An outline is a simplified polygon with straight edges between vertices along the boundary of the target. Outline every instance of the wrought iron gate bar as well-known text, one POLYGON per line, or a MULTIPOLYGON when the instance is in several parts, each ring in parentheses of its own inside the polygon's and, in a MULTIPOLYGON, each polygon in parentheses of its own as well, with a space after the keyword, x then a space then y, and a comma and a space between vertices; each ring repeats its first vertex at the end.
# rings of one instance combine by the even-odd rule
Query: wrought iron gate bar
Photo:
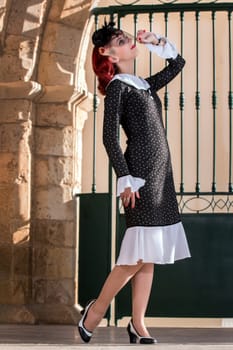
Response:
MULTIPOLYGON (((168 89, 167 85, 165 86, 164 101, 165 119, 165 130, 167 136, 168 130, 168 117, 169 99, 168 89)), ((166 12, 164 13, 165 29, 165 37, 167 37, 168 31, 168 12, 166 12)), ((165 60, 165 66, 167 66, 167 62, 165 60)))
MULTIPOLYGON (((96 193, 96 125, 97 111, 98 105, 97 86, 97 80, 95 75, 94 78, 94 84, 93 103, 93 156, 92 175, 92 193, 96 193)), ((95 31, 98 27, 98 16, 95 16, 95 31)))
POLYGON ((190 3, 186 4, 173 4, 151 5, 128 5, 120 6, 98 7, 91 10, 91 14, 96 16, 101 15, 109 15, 117 13, 119 17, 123 17, 126 15, 132 14, 159 13, 170 12, 168 13, 175 12, 180 12, 185 11, 183 12, 204 11, 233 11, 233 3, 190 3))
MULTIPOLYGON (((181 174, 180 183, 180 192, 183 193, 184 191, 184 105, 185 101, 184 100, 184 96, 183 71, 181 71, 180 80, 180 94, 179 98, 180 118, 180 130, 181 148, 180 153, 181 151, 180 170, 181 174)), ((184 34, 183 36, 184 30, 184 13, 182 10, 180 13, 181 37, 181 54, 183 57, 184 39, 184 34)))
MULTIPOLYGON (((136 12, 134 15, 134 38, 136 38, 137 29, 137 25, 138 15, 136 12)), ((134 60, 134 74, 136 74, 136 67, 137 69, 136 64, 136 60, 134 60)))
POLYGON ((199 81, 199 23, 200 15, 199 11, 196 11, 195 20, 196 18, 196 95, 195 99, 196 115, 196 162, 196 192, 199 193, 200 191, 199 170, 199 165, 200 167, 199 160, 199 155, 200 149, 199 145, 200 141, 199 139, 200 127, 199 128, 200 120, 200 102, 199 81))
POLYGON ((212 98, 213 118, 213 173, 212 188, 212 192, 216 192, 216 115, 217 101, 216 82, 216 76, 215 47, 215 11, 212 11, 212 39, 213 59, 213 85, 212 98))
POLYGON ((229 192, 233 192, 232 175, 232 115, 233 101, 232 82, 232 52, 231 54, 232 48, 231 44, 232 40, 231 31, 231 25, 232 13, 230 10, 228 13, 228 29, 229 35, 228 33, 229 41, 229 96, 228 100, 229 110, 229 188, 229 192))
MULTIPOLYGON (((153 30, 153 14, 151 13, 149 13, 149 27, 151 33, 153 30)), ((152 52, 150 52, 149 55, 149 72, 151 76, 152 73, 152 52)))

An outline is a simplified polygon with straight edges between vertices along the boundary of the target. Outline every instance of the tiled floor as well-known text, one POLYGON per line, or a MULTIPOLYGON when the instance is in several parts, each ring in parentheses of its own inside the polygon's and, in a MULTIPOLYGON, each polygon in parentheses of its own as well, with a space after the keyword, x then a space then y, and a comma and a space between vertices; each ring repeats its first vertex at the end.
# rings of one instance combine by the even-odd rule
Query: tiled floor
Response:
MULTIPOLYGON (((128 336, 124 327, 101 327, 97 328, 90 343, 88 344, 83 344, 80 339, 76 326, 48 325, 0 325, 0 349, 12 350, 21 349, 45 349, 52 350, 63 349, 61 350, 72 349, 93 349, 103 350, 112 349, 133 349, 138 347, 142 350, 146 348, 148 349, 148 345, 129 345, 128 336)), ((159 344, 153 345, 149 345, 149 348, 155 348, 161 350, 203 350, 233 350, 233 329, 227 328, 218 328, 214 329, 207 328, 203 329, 177 328, 150 328, 151 335, 157 338, 159 344)))

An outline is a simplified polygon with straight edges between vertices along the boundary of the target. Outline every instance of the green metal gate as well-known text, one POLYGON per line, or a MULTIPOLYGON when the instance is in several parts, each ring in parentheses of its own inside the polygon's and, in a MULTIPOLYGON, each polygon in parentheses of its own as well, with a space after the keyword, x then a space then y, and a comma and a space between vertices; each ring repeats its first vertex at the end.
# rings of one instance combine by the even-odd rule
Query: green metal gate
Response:
MULTIPOLYGON (((159 31, 178 43, 179 50, 186 60, 186 67, 179 77, 161 92, 164 108, 164 120, 172 155, 178 202, 190 247, 192 258, 184 261, 177 262, 173 265, 157 266, 147 316, 186 317, 233 317, 233 296, 232 292, 233 280, 233 215, 232 144, 232 113, 233 103, 232 80, 232 19, 233 3, 216 1, 207 3, 199 1, 192 3, 180 3, 176 1, 166 1, 159 0, 157 5, 133 5, 113 6, 92 9, 92 14, 95 18, 95 29, 101 24, 105 16, 115 20, 119 26, 135 35, 141 24, 147 23, 146 30, 159 31)), ((79 292, 80 303, 84 303, 98 291, 106 274, 111 270, 111 234, 112 220, 111 214, 112 192, 112 171, 109 167, 109 194, 97 194, 95 188, 95 146, 94 149, 92 194, 82 199, 81 193, 80 228, 79 292), (96 221, 90 215, 85 222, 84 212, 90 205, 91 198, 98 202, 93 208, 93 215, 96 219, 101 216, 101 221, 96 221), (90 248, 97 222, 101 233, 101 242, 97 236, 94 241, 95 249, 90 248), (98 260, 98 264, 92 270, 88 264, 90 253, 92 258, 98 260), (93 280, 94 285, 86 282, 87 270, 93 280), (86 224, 92 220, 94 224, 88 230, 86 224), (102 204, 105 211, 100 210, 102 204)), ((115 319, 130 315, 130 286, 126 286, 117 297, 115 304, 115 319)), ((124 215, 119 210, 116 225, 116 249, 117 253, 125 230, 124 215)), ((142 60, 148 59, 147 76, 159 69, 163 63, 145 52, 142 60)), ((93 115, 94 125, 98 114, 96 83, 94 89, 94 111, 93 115)), ((135 73, 139 75, 146 66, 135 63, 135 73)), ((94 128, 94 146, 96 142, 95 126, 94 128)))

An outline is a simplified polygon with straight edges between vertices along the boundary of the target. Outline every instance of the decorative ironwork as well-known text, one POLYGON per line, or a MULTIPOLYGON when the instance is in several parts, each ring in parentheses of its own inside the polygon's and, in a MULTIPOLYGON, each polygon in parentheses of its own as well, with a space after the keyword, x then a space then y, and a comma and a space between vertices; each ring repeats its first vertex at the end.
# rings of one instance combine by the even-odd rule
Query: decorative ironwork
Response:
MULTIPOLYGON (((120 5, 134 5, 141 2, 142 6, 144 4, 140 1, 142 0, 115 0, 115 4, 116 3, 120 5)), ((211 4, 225 2, 222 0, 214 0, 210 1, 206 0, 198 0, 194 1, 188 1, 186 2, 191 4, 204 3, 209 3, 211 4)), ((157 3, 165 4, 169 4, 182 3, 182 1, 180 0, 157 0, 157 3)), ((154 2, 154 5, 156 5, 156 2, 154 2)))
POLYGON ((175 3, 180 0, 158 0, 159 2, 164 4, 166 4, 164 3, 169 4, 175 3))
POLYGON ((139 2, 141 0, 127 1, 128 0, 123 1, 115 0, 115 2, 121 5, 133 5, 139 2))
MULTIPOLYGON (((186 12, 201 11, 205 12, 208 11, 232 11, 233 5, 232 3, 228 3, 220 1, 204 2, 199 1, 193 2, 182 3, 178 2, 171 7, 171 3, 165 2, 162 3, 158 0, 158 4, 153 3, 153 5, 145 5, 139 4, 118 6, 96 7, 91 10, 91 14, 96 16, 101 15, 108 15, 113 16, 111 15, 117 14, 119 18, 126 16, 130 14, 136 14, 162 13, 186 12)), ((120 1, 116 0, 114 1, 120 1)))
POLYGON ((194 194, 184 194, 178 194, 177 197, 180 211, 182 214, 187 213, 233 213, 233 198, 232 194, 226 193, 206 193, 198 194, 192 193, 194 194))

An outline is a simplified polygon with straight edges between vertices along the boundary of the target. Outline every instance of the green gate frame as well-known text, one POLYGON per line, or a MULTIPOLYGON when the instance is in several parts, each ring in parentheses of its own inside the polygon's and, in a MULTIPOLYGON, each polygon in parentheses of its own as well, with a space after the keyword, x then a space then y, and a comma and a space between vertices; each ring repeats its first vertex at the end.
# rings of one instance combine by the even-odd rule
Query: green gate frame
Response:
MULTIPOLYGON (((79 219, 79 255, 78 278, 78 284, 79 288, 78 297, 78 301, 80 305, 85 306, 87 302, 93 299, 98 295, 103 284, 111 268, 111 223, 112 225, 111 216, 111 202, 112 198, 110 193, 91 193, 89 194, 80 194, 77 196, 79 199, 79 219)), ((106 317, 109 321, 110 318, 110 314, 108 310, 106 317)))
MULTIPOLYGON (((232 291, 233 281, 233 256, 232 252, 233 246, 233 214, 183 214, 182 220, 191 250, 192 258, 178 261, 173 265, 155 265, 155 276, 147 312, 147 316, 152 317, 233 317, 233 295, 232 291)), ((130 284, 120 292, 116 298, 116 320, 131 314, 131 290, 130 284)), ((124 215, 120 215, 119 228, 119 234, 117 242, 117 252, 119 249, 121 240, 125 231, 125 224, 124 215)))

